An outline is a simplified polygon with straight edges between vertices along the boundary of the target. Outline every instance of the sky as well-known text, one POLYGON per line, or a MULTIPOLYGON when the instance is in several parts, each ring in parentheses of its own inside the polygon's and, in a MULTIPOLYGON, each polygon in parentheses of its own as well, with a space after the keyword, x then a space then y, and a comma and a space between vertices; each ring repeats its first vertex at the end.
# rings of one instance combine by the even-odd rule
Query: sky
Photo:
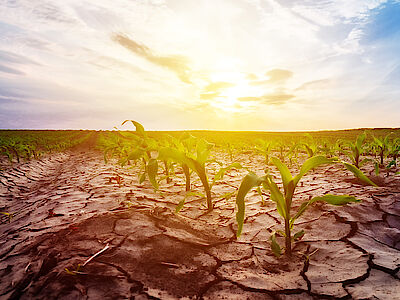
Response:
POLYGON ((188 129, 287 131, 338 129, 373 127, 400 127, 400 1, 368 0, 157 0, 98 0, 94 1, 62 0, 0 0, 0 129, 111 129, 128 119, 136 120, 149 130, 181 130, 188 129))

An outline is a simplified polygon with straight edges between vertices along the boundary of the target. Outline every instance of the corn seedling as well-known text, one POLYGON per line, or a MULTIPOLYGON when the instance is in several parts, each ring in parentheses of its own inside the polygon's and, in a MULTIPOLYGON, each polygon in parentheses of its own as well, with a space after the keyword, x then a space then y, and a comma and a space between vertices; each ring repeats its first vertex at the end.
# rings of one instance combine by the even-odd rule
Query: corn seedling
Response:
MULTIPOLYGON (((187 148, 192 147, 197 150, 193 153, 180 149, 168 147, 159 150, 159 159, 169 159, 181 165, 184 171, 187 180, 186 183, 186 191, 188 191, 188 178, 190 181, 190 175, 189 170, 191 170, 199 176, 204 189, 207 201, 207 207, 210 212, 213 208, 211 190, 214 185, 217 181, 222 179, 227 171, 233 169, 239 169, 243 167, 238 163, 233 163, 225 167, 223 167, 221 163, 217 162, 220 167, 214 176, 212 181, 209 182, 205 164, 210 161, 208 158, 213 145, 207 142, 203 139, 197 139, 189 137, 184 139, 184 141, 188 142, 187 148)), ((179 211, 183 206, 186 196, 178 205, 177 211, 179 211)), ((191 193, 186 195, 192 195, 191 193)))
POLYGON ((379 158, 380 158, 380 166, 383 166, 384 164, 384 157, 386 156, 388 147, 389 147, 389 137, 391 134, 391 133, 382 138, 378 138, 374 136, 373 137, 375 145, 377 146, 379 158))
POLYGON ((156 180, 158 169, 158 163, 157 159, 152 157, 152 153, 156 151, 158 147, 158 145, 156 141, 148 137, 142 125, 136 121, 132 120, 125 120, 121 126, 128 122, 132 122, 136 129, 134 132, 130 133, 124 137, 130 140, 132 147, 129 153, 120 161, 121 165, 124 165, 131 160, 135 161, 139 160, 141 163, 141 170, 139 176, 139 183, 143 183, 148 176, 150 182, 155 190, 158 190, 159 186, 158 181, 156 180))
POLYGON ((303 146, 306 151, 308 158, 310 158, 316 155, 318 148, 318 146, 313 137, 309 134, 305 134, 306 137, 308 141, 304 143, 303 142, 303 146))
POLYGON ((389 146, 389 155, 390 155, 392 159, 389 163, 387 167, 388 168, 395 167, 396 169, 397 165, 397 160, 399 156, 400 152, 400 138, 397 138, 396 140, 395 138, 389 146))
POLYGON ((363 144, 366 138, 366 133, 364 133, 359 135, 354 143, 349 143, 350 151, 345 152, 345 153, 351 160, 354 165, 358 168, 359 168, 365 163, 370 160, 368 159, 364 159, 360 161, 361 156, 364 152, 363 144))
MULTIPOLYGON (((292 242, 300 238, 304 235, 303 230, 292 235, 292 233, 295 221, 314 203, 319 201, 334 205, 344 205, 351 202, 360 202, 355 197, 347 195, 334 195, 328 194, 321 196, 312 198, 302 203, 296 212, 292 215, 292 201, 295 190, 302 177, 311 170, 323 165, 339 162, 336 158, 331 159, 321 156, 313 156, 304 162, 298 174, 293 177, 286 165, 277 158, 271 158, 271 162, 276 166, 280 173, 283 184, 283 193, 269 173, 261 177, 251 172, 245 176, 241 183, 236 199, 236 203, 238 208, 236 218, 238 225, 237 236, 240 236, 243 228, 245 213, 245 197, 252 188, 261 186, 270 193, 270 199, 275 202, 277 211, 284 220, 285 230, 281 233, 285 239, 285 256, 291 256, 292 250, 292 242)), ((276 256, 280 256, 282 252, 282 248, 278 243, 276 239, 276 234, 271 234, 271 249, 276 256)), ((346 164, 345 166, 353 172, 358 173, 351 164, 349 168, 346 164)))
POLYGON ((213 145, 207 142, 203 139, 197 139, 195 147, 196 151, 194 155, 175 148, 169 147, 163 148, 159 150, 159 159, 169 159, 181 165, 186 168, 185 175, 188 173, 189 169, 195 172, 199 177, 206 193, 207 205, 209 211, 212 210, 211 188, 209 183, 205 166, 209 155, 213 145))
POLYGON ((265 160, 265 164, 268 165, 271 152, 273 147, 273 143, 270 141, 265 140, 261 139, 258 139, 254 142, 256 143, 255 148, 255 150, 259 153, 264 156, 265 160))

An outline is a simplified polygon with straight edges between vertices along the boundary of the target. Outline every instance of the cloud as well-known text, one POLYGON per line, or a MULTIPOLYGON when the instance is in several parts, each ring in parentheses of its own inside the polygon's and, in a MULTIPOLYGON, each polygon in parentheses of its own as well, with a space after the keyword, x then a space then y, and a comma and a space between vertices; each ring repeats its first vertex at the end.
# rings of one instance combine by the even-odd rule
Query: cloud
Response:
POLYGON ((341 23, 352 23, 363 22, 369 17, 370 11, 377 8, 388 1, 385 0, 354 0, 350 1, 334 0, 328 0, 326 1, 322 1, 317 4, 310 1, 305 1, 299 4, 295 4, 292 8, 292 10, 307 19, 321 26, 332 26, 341 23))
POLYGON ((0 66, 0 72, 9 73, 9 74, 18 75, 24 75, 24 73, 16 69, 9 67, 1 65, 0 66))
POLYGON ((213 82, 206 86, 204 90, 207 92, 212 92, 221 91, 219 90, 224 89, 235 86, 235 84, 227 82, 213 82))
POLYGON ((144 58, 150 62, 159 66, 164 67, 176 73, 181 80, 186 83, 191 83, 190 79, 190 75, 191 71, 188 65, 188 61, 185 57, 178 55, 164 56, 160 56, 154 55, 150 49, 146 46, 139 43, 123 35, 119 34, 116 34, 111 38, 118 43, 134 53, 144 58))
POLYGON ((210 100, 220 96, 220 93, 218 92, 211 92, 209 93, 204 93, 200 94, 200 98, 204 100, 210 100))
POLYGON ((286 82, 287 80, 293 76, 293 72, 289 70, 283 69, 271 69, 273 70, 269 70, 265 75, 269 78, 265 80, 257 80, 257 76, 253 74, 251 74, 255 76, 250 76, 255 79, 251 79, 248 77, 251 81, 250 80, 250 85, 254 85, 277 84, 282 84, 286 82))
POLYGON ((269 105, 280 105, 285 104, 289 100, 295 97, 294 95, 285 93, 283 92, 276 92, 274 93, 266 94, 262 96, 258 97, 239 97, 238 100, 240 101, 249 102, 247 101, 257 102, 269 105))
POLYGON ((301 90, 316 89, 324 89, 329 87, 332 82, 332 80, 330 79, 322 79, 318 80, 315 80, 306 82, 302 84, 302 85, 295 89, 295 91, 301 90))
POLYGON ((25 73, 19 70, 13 66, 9 66, 12 65, 18 64, 20 65, 29 64, 38 65, 37 63, 32 60, 20 55, 15 54, 7 51, 0 50, 0 72, 7 73, 15 75, 25 75, 25 73))
POLYGON ((246 79, 253 81, 258 79, 257 75, 253 74, 254 73, 249 73, 248 75, 247 73, 246 79))
POLYGON ((205 86, 200 95, 200 99, 204 100, 208 100, 215 99, 215 98, 220 97, 222 90, 232 87, 237 86, 233 83, 221 81, 217 82, 212 82, 205 86))
POLYGON ((25 98, 25 95, 24 95, 19 92, 15 92, 14 90, 17 90, 14 87, 10 86, 8 82, 2 83, 4 82, 0 81, 0 97, 4 98, 3 99, 7 98, 8 99, 16 99, 25 98))
POLYGON ((268 71, 266 74, 269 78, 268 82, 273 83, 284 81, 285 81, 291 77, 292 77, 293 73, 292 71, 281 69, 275 69, 268 71))
POLYGON ((0 50, 0 61, 12 63, 21 64, 33 64, 38 65, 37 63, 30 59, 26 57, 19 55, 6 51, 0 50))

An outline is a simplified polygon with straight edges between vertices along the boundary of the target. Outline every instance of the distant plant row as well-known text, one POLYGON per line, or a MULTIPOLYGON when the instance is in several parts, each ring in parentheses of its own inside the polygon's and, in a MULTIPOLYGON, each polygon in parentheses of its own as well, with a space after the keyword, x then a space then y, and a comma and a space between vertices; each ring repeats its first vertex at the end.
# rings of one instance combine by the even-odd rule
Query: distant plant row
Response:
POLYGON ((34 158, 39 158, 42 154, 65 150, 81 143, 87 139, 91 133, 82 131, 20 131, 6 130, 4 131, 0 131, 0 156, 6 157, 11 162, 19 162, 23 159, 28 160, 34 158))

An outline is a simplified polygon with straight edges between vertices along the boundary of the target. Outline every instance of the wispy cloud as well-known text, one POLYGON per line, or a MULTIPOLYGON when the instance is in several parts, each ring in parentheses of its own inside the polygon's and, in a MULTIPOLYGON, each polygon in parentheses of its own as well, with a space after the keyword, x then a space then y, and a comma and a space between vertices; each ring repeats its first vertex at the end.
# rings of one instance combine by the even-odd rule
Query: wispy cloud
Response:
POLYGON ((265 73, 266 78, 264 79, 260 79, 255 75, 249 78, 250 80, 250 84, 253 85, 279 85, 283 84, 289 79, 293 76, 293 72, 289 70, 283 69, 272 69, 265 73))
POLYGON ((315 89, 328 88, 332 82, 332 80, 330 79, 318 79, 320 80, 315 80, 306 82, 302 84, 302 85, 295 89, 296 91, 301 90, 310 90, 315 89))
POLYGON ((0 66, 0 72, 1 72, 17 75, 24 75, 24 73, 16 69, 9 67, 1 65, 0 66))
POLYGON ((191 83, 190 78, 190 73, 191 71, 188 65, 188 59, 182 56, 178 55, 162 56, 154 55, 148 47, 133 40, 124 35, 120 34, 116 34, 111 38, 118 43, 131 51, 136 54, 144 58, 150 62, 165 68, 169 69, 177 74, 182 81, 186 83, 191 83))
POLYGON ((204 100, 209 100, 214 99, 220 96, 220 92, 209 92, 207 93, 202 93, 200 94, 200 98, 204 100))
POLYGON ((292 100, 295 96, 294 95, 285 93, 276 92, 274 93, 266 94, 262 96, 258 97, 239 97, 238 100, 240 101, 249 102, 258 102, 263 104, 272 105, 281 105, 287 103, 291 98, 292 100))
POLYGON ((205 93, 206 92, 216 92, 221 90, 224 89, 235 86, 235 84, 234 83, 226 82, 213 82, 209 84, 204 88, 205 93))
POLYGON ((269 78, 268 82, 273 83, 285 81, 291 77, 293 76, 293 72, 289 70, 281 69, 275 69, 268 71, 266 74, 269 78))

